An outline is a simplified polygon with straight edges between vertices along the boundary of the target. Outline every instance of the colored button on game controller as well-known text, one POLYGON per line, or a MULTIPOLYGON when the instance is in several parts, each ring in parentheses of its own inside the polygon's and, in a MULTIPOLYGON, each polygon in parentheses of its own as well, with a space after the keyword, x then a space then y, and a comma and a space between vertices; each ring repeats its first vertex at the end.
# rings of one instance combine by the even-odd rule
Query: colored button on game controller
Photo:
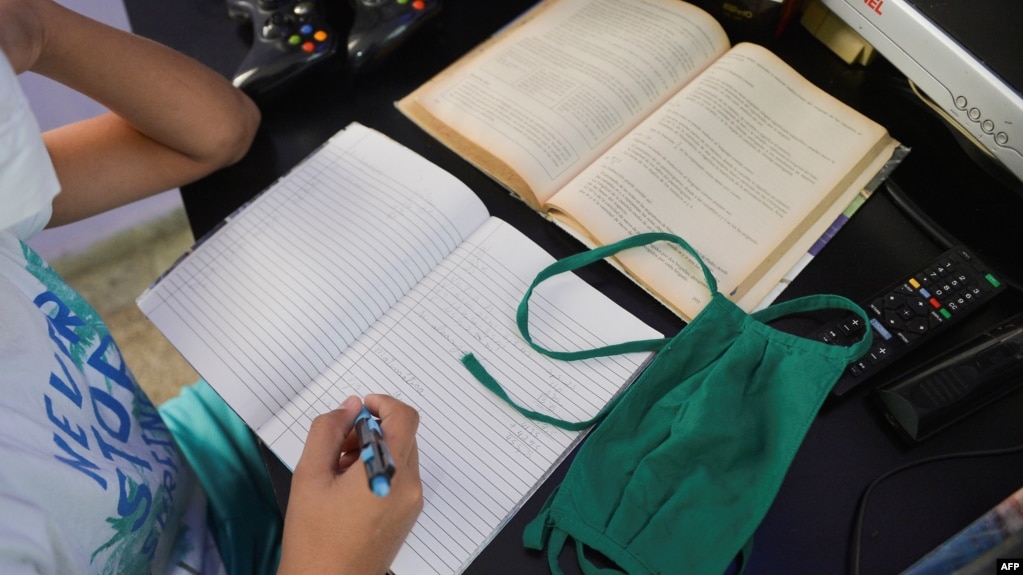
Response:
POLYGON ((248 53, 233 77, 232 83, 252 95, 268 93, 319 63, 327 60, 333 55, 337 47, 337 41, 318 8, 318 0, 227 0, 229 17, 249 23, 255 36, 248 53))

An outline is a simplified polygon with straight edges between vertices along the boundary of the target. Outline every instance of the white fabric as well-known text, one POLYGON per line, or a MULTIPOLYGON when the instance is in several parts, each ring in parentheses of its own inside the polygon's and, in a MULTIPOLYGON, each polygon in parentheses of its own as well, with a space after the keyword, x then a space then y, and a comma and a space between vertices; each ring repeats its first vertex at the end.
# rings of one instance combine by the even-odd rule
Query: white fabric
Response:
POLYGON ((59 183, 51 161, 43 142, 36 119, 32 113, 15 74, 5 55, 0 50, 0 231, 18 225, 18 236, 28 237, 42 229, 50 218, 52 198, 60 191, 59 183))
POLYGON ((203 492, 154 407, 128 371, 120 353, 96 312, 21 241, 45 226, 57 182, 37 128, 8 62, 0 57, 0 216, 0 573, 119 573, 220 574, 224 568, 206 526, 206 501, 203 492))

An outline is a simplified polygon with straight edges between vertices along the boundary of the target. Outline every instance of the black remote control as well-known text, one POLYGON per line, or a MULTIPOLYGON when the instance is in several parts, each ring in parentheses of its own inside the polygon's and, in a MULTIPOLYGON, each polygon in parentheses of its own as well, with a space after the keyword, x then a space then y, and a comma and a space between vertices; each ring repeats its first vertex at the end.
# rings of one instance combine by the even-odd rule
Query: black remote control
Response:
MULTIPOLYGON (((873 332, 873 344, 867 354, 850 365, 833 387, 832 395, 842 396, 913 349, 945 330, 1005 288, 993 273, 965 246, 959 245, 942 254, 916 272, 897 282, 861 304, 869 319, 869 327, 873 332)), ((812 335, 818 340, 839 345, 848 345, 859 340, 865 328, 861 317, 852 315, 825 326, 812 335)))
POLYGON ((875 395, 886 419, 912 441, 920 441, 964 417, 1023 384, 1023 314, 1018 314, 922 366, 877 389, 875 395))

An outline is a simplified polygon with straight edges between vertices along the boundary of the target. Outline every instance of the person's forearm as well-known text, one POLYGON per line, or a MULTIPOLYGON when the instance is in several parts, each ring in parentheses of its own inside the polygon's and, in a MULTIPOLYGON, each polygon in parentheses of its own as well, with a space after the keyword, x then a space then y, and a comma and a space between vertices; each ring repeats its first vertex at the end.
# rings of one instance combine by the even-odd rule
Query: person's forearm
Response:
POLYGON ((16 71, 31 70, 85 94, 110 109, 111 113, 50 131, 43 136, 63 189, 56 199, 51 226, 73 221, 192 181, 240 159, 248 149, 259 123, 259 112, 251 100, 222 77, 197 62, 162 45, 89 19, 48 0, 0 0, 0 17, 10 17, 0 28, 6 37, 0 43, 16 71))
POLYGON ((253 104, 223 78, 208 68, 181 54, 149 40, 115 29, 44 0, 45 42, 41 53, 31 69, 70 87, 96 100, 124 119, 145 135, 198 161, 234 161, 246 150, 259 114, 253 104))

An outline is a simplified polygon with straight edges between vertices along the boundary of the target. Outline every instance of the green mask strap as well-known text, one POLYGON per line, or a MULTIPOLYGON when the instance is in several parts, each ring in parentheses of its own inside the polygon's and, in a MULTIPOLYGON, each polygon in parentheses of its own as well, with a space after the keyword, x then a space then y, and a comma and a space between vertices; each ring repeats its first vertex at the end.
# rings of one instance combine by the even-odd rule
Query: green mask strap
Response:
MULTIPOLYGON (((532 349, 554 359, 569 361, 637 352, 660 351, 672 338, 640 340, 609 345, 593 349, 569 352, 549 350, 533 342, 529 329, 529 300, 535 288, 542 282, 556 275, 581 268, 611 256, 620 251, 661 241, 665 241, 676 244, 691 255, 701 267, 711 294, 717 293, 716 281, 709 269, 688 243, 680 237, 673 234, 658 232, 651 232, 632 236, 611 244, 575 254, 555 262, 539 272, 531 286, 527 289, 517 310, 517 324, 523 338, 532 349)), ((489 373, 473 354, 464 355, 461 361, 480 383, 526 417, 570 431, 579 431, 587 428, 603 418, 618 401, 612 401, 591 419, 578 422, 567 421, 527 409, 512 401, 503 388, 489 373)))
MULTIPOLYGON (((869 320, 862 308, 848 298, 831 294, 814 295, 804 296, 776 304, 753 313, 751 317, 760 322, 766 324, 785 316, 800 313, 817 311, 825 309, 836 309, 843 310, 857 314, 863 321, 865 325, 869 325, 869 320)), ((807 340, 820 346, 819 352, 830 357, 849 363, 865 355, 869 350, 872 344, 871 330, 867 330, 866 334, 855 343, 847 347, 833 345, 813 340, 807 340)))
POLYGON ((555 262, 540 272, 525 293, 517 311, 517 325, 524 339, 532 349, 554 359, 569 361, 634 352, 659 351, 671 338, 643 340, 610 345, 584 351, 568 352, 549 350, 533 342, 529 330, 529 300, 535 288, 544 281, 556 275, 581 268, 614 255, 623 250, 642 246, 661 241, 673 243, 681 247, 692 256, 701 267, 709 290, 712 294, 717 292, 717 283, 711 272, 687 242, 674 234, 653 232, 629 237, 614 243, 576 254, 555 262))
MULTIPOLYGON (((564 575, 562 570, 558 561, 561 550, 567 541, 568 537, 565 531, 555 527, 551 533, 548 550, 548 562, 550 571, 552 575, 564 575)), ((580 542, 576 540, 576 549, 578 564, 581 570, 584 575, 628 575, 621 570, 610 568, 601 568, 596 566, 584 555, 585 551, 585 546, 580 542)))
MULTIPOLYGON (((585 556, 585 545, 580 541, 576 540, 576 550, 578 563, 583 571, 584 575, 629 575, 624 571, 613 568, 602 568, 595 565, 585 556)), ((551 548, 551 553, 556 548, 552 543, 551 548)))
POLYGON ((739 575, 743 574, 748 564, 752 554, 754 541, 754 536, 751 536, 745 543, 737 556, 739 563, 738 571, 739 575))

